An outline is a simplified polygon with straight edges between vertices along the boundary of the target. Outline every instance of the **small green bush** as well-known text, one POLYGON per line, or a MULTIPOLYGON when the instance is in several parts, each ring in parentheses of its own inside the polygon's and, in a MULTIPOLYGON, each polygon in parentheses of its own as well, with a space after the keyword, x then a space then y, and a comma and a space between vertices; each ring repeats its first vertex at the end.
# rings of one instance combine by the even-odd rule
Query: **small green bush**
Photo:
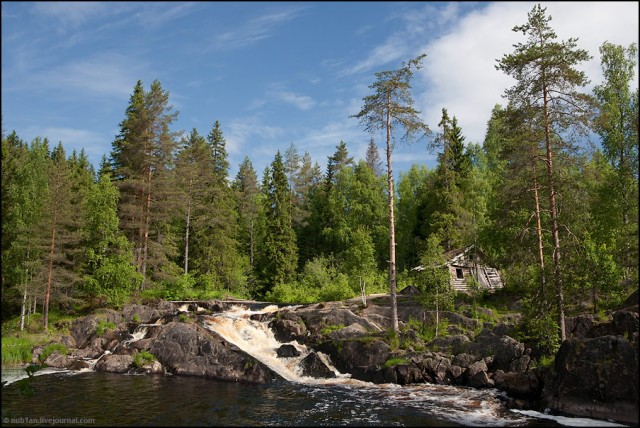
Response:
POLYGON ((139 314, 134 314, 132 318, 132 321, 135 323, 140 323, 140 319, 139 314))
POLYGON ((105 320, 99 320, 96 329, 96 333, 98 337, 102 337, 108 330, 113 330, 117 327, 116 326, 113 322, 109 322, 105 320))
POLYGON ((140 368, 146 365, 153 363, 156 359, 152 354, 146 351, 142 351, 134 355, 133 359, 133 363, 135 367, 140 368))

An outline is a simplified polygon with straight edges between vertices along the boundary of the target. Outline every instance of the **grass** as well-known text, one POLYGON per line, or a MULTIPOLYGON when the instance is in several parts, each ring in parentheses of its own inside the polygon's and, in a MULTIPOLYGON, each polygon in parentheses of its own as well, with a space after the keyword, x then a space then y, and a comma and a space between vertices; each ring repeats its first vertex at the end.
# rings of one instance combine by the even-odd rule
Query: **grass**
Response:
POLYGON ((54 343, 46 346, 43 350, 39 357, 39 360, 42 364, 52 353, 57 352, 63 355, 67 355, 68 351, 66 347, 62 344, 58 343, 54 343))
POLYGON ((384 365, 385 368, 397 365, 405 365, 409 363, 409 361, 405 358, 391 358, 385 362, 384 365))
POLYGON ((330 325, 323 327, 320 331, 321 334, 323 335, 327 335, 334 331, 340 330, 344 328, 345 328, 344 324, 342 323, 338 325, 330 325))
POLYGON ((133 364, 138 368, 140 368, 146 365, 153 363, 156 359, 152 354, 146 351, 141 351, 133 356, 133 364))
POLYGON ((4 366, 10 366, 19 365, 32 362, 32 351, 34 347, 53 341, 59 343, 61 336, 69 334, 69 329, 75 317, 73 317, 53 311, 49 313, 48 331, 43 331, 43 316, 39 313, 32 314, 25 319, 24 330, 20 330, 20 317, 18 316, 2 321, 2 344, 1 349, 2 353, 1 364, 4 366))
POLYGON ((32 349, 46 339, 41 336, 30 336, 24 337, 3 337, 1 347, 2 354, 1 363, 4 366, 18 365, 31 362, 32 356, 32 349))
POLYGON ((102 337, 108 330, 114 330, 116 327, 115 323, 106 321, 107 320, 102 320, 102 319, 98 321, 98 324, 96 328, 96 333, 98 337, 102 337))

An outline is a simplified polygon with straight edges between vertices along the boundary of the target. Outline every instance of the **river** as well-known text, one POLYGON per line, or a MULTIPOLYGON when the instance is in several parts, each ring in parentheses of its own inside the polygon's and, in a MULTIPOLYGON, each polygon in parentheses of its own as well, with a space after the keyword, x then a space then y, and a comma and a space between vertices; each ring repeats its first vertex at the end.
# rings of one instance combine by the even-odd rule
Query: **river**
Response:
MULTIPOLYGON (((392 384, 379 385, 358 381, 336 371, 335 379, 316 379, 302 376, 296 358, 276 358, 275 349, 280 345, 266 325, 249 319, 254 311, 237 308, 223 314, 205 317, 204 326, 218 333, 280 374, 285 380, 259 385, 218 382, 210 379, 165 375, 120 375, 87 371, 77 372, 47 369, 28 379, 22 369, 2 369, 2 425, 133 426, 525 426, 623 426, 603 421, 581 418, 570 418, 507 409, 499 391, 427 384, 404 386, 392 384)), ((296 342, 292 342, 304 358, 311 351, 296 342)), ((270 307, 259 311, 276 310, 270 307)))

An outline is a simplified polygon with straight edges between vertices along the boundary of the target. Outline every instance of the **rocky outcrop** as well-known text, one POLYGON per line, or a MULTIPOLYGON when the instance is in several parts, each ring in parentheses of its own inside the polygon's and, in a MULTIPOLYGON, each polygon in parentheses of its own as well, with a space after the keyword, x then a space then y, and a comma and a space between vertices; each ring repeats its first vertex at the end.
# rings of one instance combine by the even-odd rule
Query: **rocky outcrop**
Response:
POLYGON ((639 400, 638 387, 638 361, 637 348, 622 336, 602 336, 604 337, 566 340, 562 345, 556 357, 553 369, 545 384, 542 396, 544 405, 553 411, 572 415, 603 419, 609 419, 638 425, 639 400))
POLYGON ((265 383, 280 377, 267 367, 235 346, 227 343, 217 335, 195 324, 185 323, 168 323, 151 343, 150 351, 163 365, 169 372, 180 375, 197 376, 210 378, 222 381, 254 383, 265 383))
MULTIPOLYGON (((325 362, 325 354, 341 373, 350 374, 352 378, 376 383, 460 385, 478 388, 496 388, 509 394, 508 405, 542 410, 547 408, 554 412, 637 424, 638 404, 638 305, 633 303, 612 313, 605 323, 590 314, 566 318, 568 340, 563 343, 552 368, 532 368, 532 351, 512 337, 518 317, 514 315, 498 325, 470 318, 471 313, 439 312, 440 319, 447 319, 449 327, 428 343, 423 339, 426 326, 435 324, 435 314, 405 302, 398 307, 401 330, 399 336, 390 335, 389 308, 369 303, 366 307, 358 303, 336 302, 283 308, 278 311, 252 315, 251 319, 267 323, 276 338, 282 345, 274 350, 280 358, 299 357, 300 351, 291 342, 295 341, 311 350, 301 363, 303 375, 321 378, 335 377, 335 373, 325 362)), ((229 382, 266 383, 281 377, 257 360, 194 321, 203 320, 203 315, 228 309, 228 303, 213 300, 205 302, 180 302, 179 306, 165 301, 154 305, 126 305, 120 312, 106 311, 75 320, 70 328, 71 335, 61 340, 69 350, 68 356, 53 352, 44 363, 56 367, 87 367, 87 359, 98 359, 94 370, 116 373, 167 373, 190 376, 198 376, 229 382), (143 350, 150 353, 156 360, 139 367, 143 350), (186 307, 194 310, 188 323, 180 311, 186 307)), ((39 360, 43 347, 34 348, 34 360, 39 360)), ((484 318, 494 316, 488 310, 483 313, 484 318)))

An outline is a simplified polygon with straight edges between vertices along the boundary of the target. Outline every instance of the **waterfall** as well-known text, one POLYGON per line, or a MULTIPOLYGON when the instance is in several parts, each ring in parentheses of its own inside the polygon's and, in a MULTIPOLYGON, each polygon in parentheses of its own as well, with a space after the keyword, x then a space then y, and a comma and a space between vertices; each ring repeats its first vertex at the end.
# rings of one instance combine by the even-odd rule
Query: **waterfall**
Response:
POLYGON ((250 319, 250 315, 276 312, 278 308, 275 304, 256 311, 240 306, 234 306, 226 312, 204 317, 204 327, 215 332, 228 341, 267 366, 288 381, 309 384, 327 384, 360 382, 350 379, 350 375, 340 373, 332 364, 328 356, 312 350, 294 340, 286 343, 295 348, 300 354, 299 356, 282 358, 277 356, 277 351, 284 343, 278 342, 273 333, 266 323, 250 319), (303 370, 300 364, 303 359, 308 356, 313 351, 337 377, 328 379, 308 377, 302 374, 303 370))
POLYGON ((251 310, 241 306, 234 306, 226 312, 213 315, 204 316, 204 327, 218 334, 225 339, 267 366, 286 380, 315 387, 342 387, 350 389, 355 395, 362 391, 369 391, 390 400, 401 400, 404 405, 427 406, 433 414, 441 413, 442 417, 468 425, 506 425, 508 421, 497 415, 502 406, 495 392, 477 390, 452 386, 421 384, 402 386, 394 384, 375 384, 350 378, 350 374, 342 374, 332 365, 328 356, 312 350, 296 341, 287 342, 300 352, 300 356, 287 358, 278 358, 277 351, 284 343, 277 341, 267 322, 252 320, 251 315, 277 312, 279 307, 272 305, 259 310, 251 310), (300 363, 310 352, 315 352, 336 375, 336 378, 315 378, 302 375, 300 363))

